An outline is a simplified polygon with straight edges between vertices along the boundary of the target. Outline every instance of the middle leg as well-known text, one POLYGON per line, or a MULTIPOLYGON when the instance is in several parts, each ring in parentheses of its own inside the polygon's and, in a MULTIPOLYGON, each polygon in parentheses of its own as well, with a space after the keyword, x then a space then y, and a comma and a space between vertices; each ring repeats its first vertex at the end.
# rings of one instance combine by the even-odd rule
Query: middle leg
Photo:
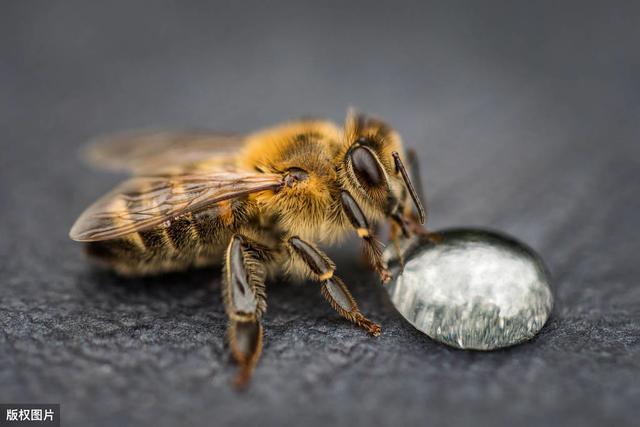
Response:
POLYGON ((368 332, 375 336, 380 335, 381 329, 379 325, 366 318, 359 310, 356 302, 341 279, 334 274, 335 270, 335 264, 321 251, 313 245, 297 237, 291 237, 286 241, 286 245, 292 255, 299 258, 306 266, 309 270, 314 278, 322 283, 321 293, 324 297, 339 314, 368 332))

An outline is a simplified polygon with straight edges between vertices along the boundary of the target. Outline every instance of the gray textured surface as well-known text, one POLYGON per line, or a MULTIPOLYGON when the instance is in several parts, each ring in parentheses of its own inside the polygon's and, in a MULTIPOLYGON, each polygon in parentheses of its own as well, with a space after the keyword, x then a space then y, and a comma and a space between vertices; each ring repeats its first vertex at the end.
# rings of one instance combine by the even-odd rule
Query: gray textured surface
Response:
POLYGON ((389 245, 385 248, 384 255, 393 279, 384 286, 396 308, 410 323, 436 341, 461 349, 492 350, 521 343, 534 337, 542 328, 550 315, 553 305, 553 299, 547 270, 539 256, 520 242, 505 234, 487 230, 458 228, 437 230, 438 241, 434 244, 433 237, 415 236, 396 245, 389 245))
POLYGON ((307 4, 292 2, 277 8, 262 3, 198 6, 175 2, 15 2, 1 4, 0 26, 0 401, 61 402, 64 425, 347 425, 634 425, 640 415, 640 234, 639 112, 640 73, 638 8, 619 5, 481 3, 446 7, 423 3, 374 5, 370 2, 307 4), (120 178, 82 168, 74 153, 87 138, 105 132, 132 128, 196 126, 241 132, 307 113, 340 119, 349 103, 384 117, 401 131, 408 144, 418 148, 424 167, 432 228, 471 225, 501 229, 530 244, 543 255, 552 273, 556 303, 551 319, 536 339, 522 346, 493 353, 461 352, 435 343, 403 321, 371 274, 363 274, 353 245, 331 252, 365 312, 384 326, 381 338, 373 339, 339 319, 322 300, 317 285, 270 285, 264 357, 247 394, 237 395, 227 386, 232 372, 223 346, 224 315, 219 296, 218 270, 155 279, 124 281, 89 270, 78 246, 66 238, 67 230, 83 207, 120 178))

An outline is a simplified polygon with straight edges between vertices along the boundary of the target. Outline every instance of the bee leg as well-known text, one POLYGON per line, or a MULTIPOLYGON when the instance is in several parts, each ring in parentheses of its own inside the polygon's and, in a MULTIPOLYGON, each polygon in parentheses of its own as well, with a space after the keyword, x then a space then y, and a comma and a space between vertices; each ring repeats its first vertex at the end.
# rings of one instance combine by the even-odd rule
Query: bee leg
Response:
POLYGON ((386 283, 392 278, 382 258, 382 246, 375 236, 375 232, 370 226, 363 212, 355 200, 348 191, 344 190, 341 193, 341 200, 343 209, 358 235, 363 241, 363 246, 365 255, 371 264, 379 274, 383 283, 386 283))
POLYGON ((430 231, 428 228, 421 224, 419 222, 412 214, 402 220, 407 228, 408 232, 405 236, 406 237, 413 235, 421 236, 425 237, 433 243, 436 244, 440 243, 442 240, 441 236, 436 232, 430 231))
POLYGON ((311 244, 297 237, 290 237, 287 242, 287 247, 292 254, 302 260, 312 273, 314 277, 322 283, 321 292, 323 296, 340 315, 375 336, 380 335, 381 329, 379 325, 366 318, 359 310, 356 302, 341 279, 334 274, 335 270, 335 264, 321 251, 311 244))
POLYGON ((401 236, 407 238, 409 234, 405 234, 404 229, 395 221, 390 221, 390 230, 389 239, 393 246, 401 266, 404 270, 405 261, 404 254, 401 248, 401 236))
POLYGON ((243 386, 247 383, 256 364, 261 354, 263 339, 263 328, 261 322, 262 316, 266 310, 266 297, 264 284, 265 276, 264 264, 257 259, 248 240, 239 235, 234 235, 231 239, 226 254, 224 271, 223 292, 223 300, 229 318, 228 335, 231 353, 234 359, 239 366, 239 371, 235 381, 238 386, 243 386))

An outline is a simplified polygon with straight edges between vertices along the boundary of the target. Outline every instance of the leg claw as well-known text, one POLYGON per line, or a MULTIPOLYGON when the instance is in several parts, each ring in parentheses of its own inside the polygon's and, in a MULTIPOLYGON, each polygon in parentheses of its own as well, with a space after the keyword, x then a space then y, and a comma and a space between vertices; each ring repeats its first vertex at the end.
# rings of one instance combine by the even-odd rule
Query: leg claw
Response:
POLYGON ((371 323, 367 329, 368 332, 375 337, 377 337, 381 335, 381 326, 375 323, 371 323))
POLYGON ((359 315, 356 320, 356 323, 366 331, 372 335, 376 337, 381 334, 381 328, 379 324, 373 322, 361 315, 359 315))
POLYGON ((384 269, 385 270, 380 271, 380 277, 383 284, 386 284, 390 282, 392 278, 392 276, 390 272, 388 270, 384 269))

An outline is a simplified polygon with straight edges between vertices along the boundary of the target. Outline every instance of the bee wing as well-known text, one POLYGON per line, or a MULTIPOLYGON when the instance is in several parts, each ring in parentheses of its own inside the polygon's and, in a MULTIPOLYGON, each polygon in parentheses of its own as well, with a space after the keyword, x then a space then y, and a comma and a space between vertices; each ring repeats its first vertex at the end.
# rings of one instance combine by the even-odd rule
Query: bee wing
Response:
POLYGON ((133 232, 147 229, 186 213, 197 211, 218 202, 261 191, 274 191, 282 186, 282 176, 275 174, 270 174, 235 172, 217 172, 203 175, 193 174, 170 176, 142 176, 134 177, 122 183, 92 205, 77 219, 69 234, 72 239, 78 241, 96 241, 116 238, 133 232))
POLYGON ((103 137, 89 144, 84 152, 84 156, 90 164, 99 168, 118 171, 126 171, 139 175, 147 173, 170 172, 183 172, 204 161, 223 159, 227 160, 231 158, 238 152, 244 141, 244 137, 239 135, 224 135, 206 131, 178 132, 161 131, 159 132, 132 132, 103 137))

